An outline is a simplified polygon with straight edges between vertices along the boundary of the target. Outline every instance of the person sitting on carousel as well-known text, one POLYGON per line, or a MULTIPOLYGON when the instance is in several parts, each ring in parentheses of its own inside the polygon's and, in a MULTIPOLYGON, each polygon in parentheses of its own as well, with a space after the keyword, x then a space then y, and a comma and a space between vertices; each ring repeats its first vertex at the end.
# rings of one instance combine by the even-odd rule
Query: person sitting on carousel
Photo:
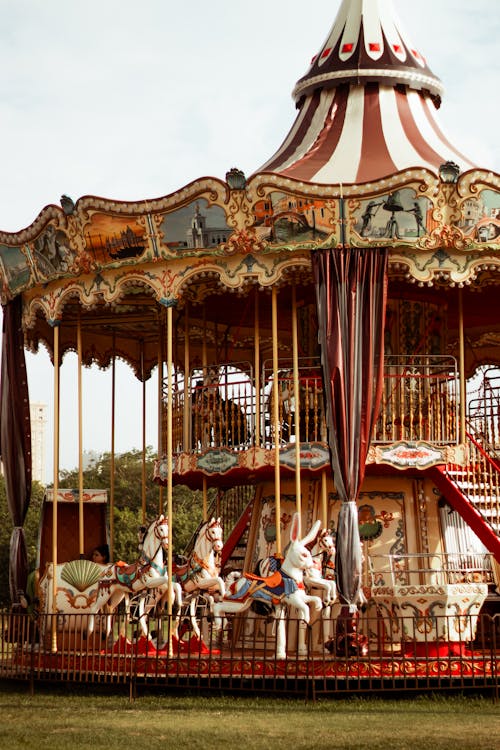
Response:
MULTIPOLYGON (((98 545, 99 546, 94 547, 90 555, 90 560, 100 565, 110 565, 110 553, 108 544, 98 545)), ((115 563, 115 565, 122 567, 126 566, 128 564, 125 562, 120 560, 115 563)))
POLYGON ((90 555, 90 559, 95 563, 102 565, 109 564, 110 560, 109 546, 106 544, 95 546, 90 555))

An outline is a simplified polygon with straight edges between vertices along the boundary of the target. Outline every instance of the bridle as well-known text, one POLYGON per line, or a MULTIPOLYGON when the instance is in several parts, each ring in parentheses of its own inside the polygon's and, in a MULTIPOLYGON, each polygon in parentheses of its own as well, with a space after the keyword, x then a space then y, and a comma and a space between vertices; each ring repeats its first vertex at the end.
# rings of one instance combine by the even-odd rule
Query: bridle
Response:
MULTIPOLYGON (((168 545, 168 522, 166 518, 163 518, 160 523, 157 518, 154 522, 153 535, 159 542, 151 558, 145 554, 144 549, 142 551, 142 556, 145 562, 156 570, 160 575, 164 575, 165 571, 165 565, 158 566, 154 561, 160 549, 164 548, 166 541, 168 545), (167 526, 167 532, 166 536, 159 533, 159 529, 164 526, 167 526)), ((146 538, 149 530, 144 534, 144 539, 146 538)))
POLYGON ((215 521, 211 524, 207 522, 204 534, 205 538, 213 545, 218 541, 222 541, 222 529, 218 521, 215 521))
POLYGON ((161 522, 155 521, 155 525, 153 531, 154 535, 156 539, 160 540, 161 546, 165 540, 168 544, 168 523, 166 518, 162 518, 161 522), (157 533, 162 526, 167 526, 167 531, 166 535, 157 533))

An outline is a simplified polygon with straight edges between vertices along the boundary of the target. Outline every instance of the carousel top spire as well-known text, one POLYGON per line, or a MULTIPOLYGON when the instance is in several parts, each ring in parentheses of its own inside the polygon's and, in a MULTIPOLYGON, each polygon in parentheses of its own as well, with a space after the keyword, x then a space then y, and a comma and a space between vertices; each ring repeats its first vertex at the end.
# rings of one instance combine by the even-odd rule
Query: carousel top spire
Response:
POLYGON ((439 78, 432 73, 423 57, 408 40, 392 7, 391 0, 343 0, 336 19, 326 40, 318 54, 313 57, 309 70, 297 83, 293 93, 295 101, 319 87, 332 88, 344 83, 364 83, 372 81, 385 84, 406 86, 411 89, 427 90, 439 107, 443 88, 439 78))
POLYGON ((395 14, 391 0, 342 0, 338 15, 324 44, 312 60, 308 71, 296 84, 293 94, 299 113, 293 126, 280 148, 258 171, 269 171, 299 180, 326 184, 371 182, 405 169, 424 167, 436 172, 442 164, 449 161, 457 163, 462 171, 476 166, 450 143, 438 122, 436 110, 441 104, 442 86, 440 80, 432 72, 422 54, 411 44, 395 14))

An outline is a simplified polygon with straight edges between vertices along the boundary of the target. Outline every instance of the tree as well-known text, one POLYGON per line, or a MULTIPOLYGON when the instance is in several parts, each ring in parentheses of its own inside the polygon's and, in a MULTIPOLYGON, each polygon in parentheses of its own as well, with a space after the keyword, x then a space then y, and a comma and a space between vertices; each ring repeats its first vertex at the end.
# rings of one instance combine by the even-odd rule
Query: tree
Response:
MULTIPOLYGON (((115 482, 114 529, 114 559, 132 563, 138 556, 138 531, 144 520, 149 522, 158 515, 160 504, 160 488, 152 482, 154 457, 152 448, 147 448, 145 462, 145 506, 145 519, 143 519, 142 501, 143 468, 142 451, 134 450, 115 457, 114 478, 115 482)), ((174 553, 183 553, 202 520, 202 493, 183 486, 176 486, 173 492, 172 540, 174 553)), ((0 482, 0 607, 7 607, 10 603, 8 576, 10 537, 13 527, 7 505, 3 476, 0 482)), ((32 487, 32 499, 24 526, 30 569, 34 569, 36 563, 40 516, 45 488, 35 481, 32 487)), ((110 489, 111 455, 105 452, 83 475, 84 489, 110 489)), ((77 488, 79 484, 78 469, 64 470, 60 473, 59 488, 77 488)), ((166 494, 163 490, 163 502, 166 503, 166 494)))
MULTIPOLYGON (((135 449, 115 457, 114 468, 114 559, 130 562, 137 558, 138 531, 143 522, 148 522, 158 515, 160 507, 160 488, 151 481, 156 455, 150 446, 145 451, 145 513, 143 518, 142 499, 143 471, 143 452, 135 449)), ((202 494, 183 486, 175 486, 173 493, 173 510, 172 529, 173 551, 182 554, 196 530, 202 518, 202 494)), ((109 490, 111 483, 111 453, 105 453, 83 473, 83 483, 86 488, 109 490)), ((61 472, 59 487, 73 488, 78 487, 79 482, 78 469, 61 472)), ((166 502, 166 494, 164 490, 162 494, 163 506, 166 502)))
MULTIPOLYGON (((2 475, 0 479, 0 608, 8 607, 10 603, 9 580, 8 574, 9 568, 9 559, 10 539, 13 528, 12 520, 8 509, 4 479, 2 475)), ((28 563, 30 571, 36 567, 37 550, 40 515, 44 493, 44 486, 37 482, 33 482, 32 487, 31 503, 25 521, 24 527, 28 557, 28 563)))

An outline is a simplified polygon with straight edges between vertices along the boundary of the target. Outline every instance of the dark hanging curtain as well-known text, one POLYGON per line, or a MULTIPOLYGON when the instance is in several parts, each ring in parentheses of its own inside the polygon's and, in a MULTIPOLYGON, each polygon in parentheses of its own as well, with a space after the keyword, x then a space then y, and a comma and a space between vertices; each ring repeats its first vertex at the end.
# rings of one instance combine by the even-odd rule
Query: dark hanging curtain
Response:
POLYGON ((31 496, 31 442, 30 409, 26 366, 24 351, 24 337, 22 329, 22 301, 19 295, 3 307, 3 327, 0 396, 0 454, 2 460, 8 506, 14 527, 10 541, 9 572, 10 593, 13 604, 19 603, 19 591, 26 591, 28 568, 27 552, 23 526, 31 496))
POLYGON ((341 248, 313 252, 313 268, 315 280, 328 435, 335 484, 341 500, 337 531, 336 565, 337 585, 341 602, 354 611, 359 598, 362 568, 362 554, 358 523, 357 496, 364 477, 367 455, 380 404, 383 382, 384 326, 387 291, 387 249, 369 249, 341 248))

